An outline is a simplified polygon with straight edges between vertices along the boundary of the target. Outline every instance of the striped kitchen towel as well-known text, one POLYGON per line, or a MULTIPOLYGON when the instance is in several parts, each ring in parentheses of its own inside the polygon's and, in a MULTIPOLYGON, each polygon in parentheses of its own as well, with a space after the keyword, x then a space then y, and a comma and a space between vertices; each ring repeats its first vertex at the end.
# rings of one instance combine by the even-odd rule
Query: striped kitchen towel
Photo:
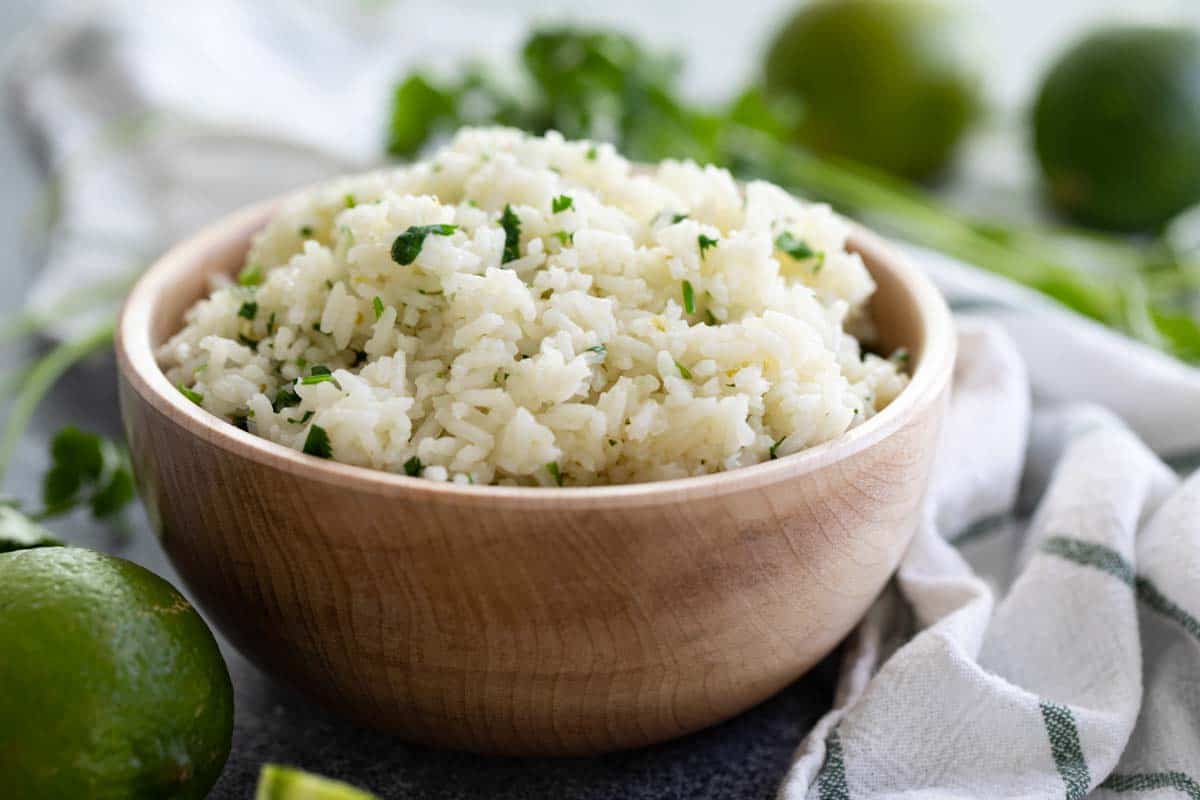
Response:
POLYGON ((924 519, 893 583, 847 644, 835 707, 804 740, 779 795, 784 800, 1003 798, 1200 798, 1200 474, 1185 477, 1200 458, 1200 374, 986 275, 923 253, 917 255, 960 309, 960 352, 955 391, 924 519))

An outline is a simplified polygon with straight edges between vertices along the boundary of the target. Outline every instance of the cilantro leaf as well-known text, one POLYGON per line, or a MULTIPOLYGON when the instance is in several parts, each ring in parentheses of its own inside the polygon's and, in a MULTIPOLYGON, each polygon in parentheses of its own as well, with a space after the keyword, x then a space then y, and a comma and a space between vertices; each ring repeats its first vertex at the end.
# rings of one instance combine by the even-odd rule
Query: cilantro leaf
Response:
POLYGON ((432 224, 434 225, 414 226, 410 227, 395 239, 391 248, 391 258, 400 265, 410 265, 420 253, 425 240, 429 235, 450 236, 457 230, 457 226, 449 224, 432 224))
POLYGON ((505 240, 502 263, 506 263, 520 258, 520 246, 521 224, 520 220, 510 205, 506 204, 504 211, 500 219, 500 223, 505 232, 505 240))
POLYGON ((417 456, 413 456, 404 463, 403 467, 405 474, 411 477, 416 477, 420 476, 423 466, 421 461, 417 456))
POLYGON ((552 202, 552 213, 557 214, 573 208, 573 198, 567 195, 561 195, 554 198, 552 202))
POLYGON ((715 246, 719 243, 718 239, 711 238, 701 233, 698 237, 698 242, 701 258, 704 258, 707 250, 715 246))
POLYGON ((817 254, 806 242, 796 237, 790 231, 785 231, 778 236, 775 241, 776 248, 784 252, 794 259, 799 260, 805 260, 813 257, 817 254))
POLYGON ((310 428, 303 446, 303 453, 320 458, 327 459, 332 458, 332 447, 327 432, 321 426, 313 424, 310 428))
POLYGON ((88 505, 96 519, 114 516, 134 499, 135 493, 132 473, 127 454, 122 447, 97 435, 69 426, 57 432, 51 444, 52 466, 43 478, 43 491, 44 517, 60 515, 84 504, 88 505))
POLYGON ((694 289, 689 280, 682 281, 682 295, 685 312, 689 314, 694 314, 696 310, 694 289))

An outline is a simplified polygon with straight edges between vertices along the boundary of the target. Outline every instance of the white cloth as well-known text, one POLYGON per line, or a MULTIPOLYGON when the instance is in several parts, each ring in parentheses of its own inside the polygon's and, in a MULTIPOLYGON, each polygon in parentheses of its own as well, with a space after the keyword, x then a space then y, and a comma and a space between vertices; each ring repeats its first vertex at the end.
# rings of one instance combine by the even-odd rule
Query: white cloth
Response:
MULTIPOLYGON (((1200 373, 1062 310, 1032 292, 932 253, 913 250, 961 313, 956 389, 923 522, 892 584, 847 645, 836 706, 806 739, 781 790, 782 798, 1065 798, 1125 796, 1200 798, 1200 475, 1185 482, 1162 458, 1183 471, 1200 460, 1200 373)), ((439 40, 436 33, 469 22, 484 24, 497 52, 510 52, 526 21, 521 15, 406 3, 383 23, 349 3, 336 3, 352 33, 326 22, 330 9, 266 0, 255 4, 179 1, 168 14, 143 15, 144 3, 109 3, 103 13, 67 19, 31 37, 12 61, 7 94, 55 173, 61 211, 53 226, 46 271, 33 292, 36 304, 144 263, 165 245, 232 207, 377 160, 389 83, 403 64, 386 42, 403 35, 405 60, 447 63, 462 54, 462 41, 439 40), (404 28, 401 19, 422 19, 420 29, 404 28)))

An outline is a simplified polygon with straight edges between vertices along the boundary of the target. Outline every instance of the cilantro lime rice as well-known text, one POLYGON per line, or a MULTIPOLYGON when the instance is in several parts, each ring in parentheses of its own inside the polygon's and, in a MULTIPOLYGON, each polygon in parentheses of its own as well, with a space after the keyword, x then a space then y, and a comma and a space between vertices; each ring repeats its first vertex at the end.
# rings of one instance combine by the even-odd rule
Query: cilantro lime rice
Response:
POLYGON ((850 226, 824 206, 804 204, 768 182, 740 185, 724 170, 671 161, 637 171, 609 146, 494 129, 463 129, 449 145, 419 164, 335 181, 288 200, 254 241, 238 280, 225 282, 187 312, 185 326, 157 354, 168 376, 192 401, 250 432, 318 457, 441 481, 481 484, 565 486, 653 481, 729 470, 788 455, 838 436, 883 409, 908 380, 893 361, 863 352, 852 331, 870 331, 864 308, 875 287, 859 256, 845 249, 850 226))

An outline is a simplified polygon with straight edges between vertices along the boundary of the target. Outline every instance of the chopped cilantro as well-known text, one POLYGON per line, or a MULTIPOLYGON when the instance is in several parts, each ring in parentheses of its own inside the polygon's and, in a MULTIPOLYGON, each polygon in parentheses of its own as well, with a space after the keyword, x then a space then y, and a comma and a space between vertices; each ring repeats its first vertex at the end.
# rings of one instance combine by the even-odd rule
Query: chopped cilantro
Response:
POLYGON ((551 462, 545 465, 547 470, 554 480, 556 484, 560 487, 564 485, 564 480, 565 476, 561 473, 557 462, 551 462))
POLYGON ((705 316, 707 324, 714 326, 718 325, 720 323, 710 309, 705 309, 705 316))
POLYGON ((314 411, 309 410, 304 413, 302 417, 298 419, 287 419, 291 424, 295 424, 302 425, 308 422, 314 415, 314 411))
POLYGON ((336 380, 331 374, 323 373, 319 373, 301 378, 301 385, 314 385, 327 382, 333 383, 336 387, 340 388, 336 380))
POLYGON ((405 474, 411 477, 419 477, 423 469, 422 463, 417 456, 413 456, 404 463, 403 467, 405 474))
POLYGON ((817 253, 815 262, 812 271, 814 275, 818 274, 824 266, 826 255, 824 251, 817 253))
POLYGON ((775 241, 776 248, 784 252, 795 260, 805 260, 816 256, 816 252, 804 241, 794 236, 791 232, 785 231, 778 236, 775 241))
POLYGON ((251 320, 255 319, 258 311, 258 304, 255 302, 244 302, 238 312, 238 316, 244 319, 251 320))
POLYGON ((299 230, 300 236, 306 239, 312 238, 314 234, 314 230, 312 226, 304 225, 299 230))
POLYGON ((605 359, 607 355, 607 349, 605 344, 600 344, 586 348, 585 351, 596 355, 595 363, 602 363, 605 359))
POLYGON ((672 215, 671 220, 671 224, 673 225, 688 219, 689 215, 681 213, 677 213, 672 215))
POLYGON ((351 366, 356 367, 365 362, 368 358, 368 354, 362 350, 354 350, 355 358, 351 366))
POLYGON ((190 401, 199 406, 203 404, 203 394, 197 392, 181 383, 178 386, 179 391, 190 401))
POLYGON ((384 304, 379 296, 374 296, 372 303, 374 314, 376 320, 380 319, 384 312, 384 304))
POLYGON ((769 449, 769 454, 770 460, 775 460, 779 457, 777 451, 779 447, 785 441, 787 437, 784 437, 773 443, 769 449))
POLYGON ((679 362, 675 360, 675 364, 681 376, 686 380, 691 380, 693 376, 689 369, 687 368, 679 362))
POLYGON ((573 243, 573 232, 568 232, 564 230, 559 230, 552 235, 559 240, 564 246, 573 243))
POLYGON ((248 432, 248 415, 236 415, 232 417, 231 421, 233 425, 241 430, 248 432))
POLYGON ((238 336, 238 341, 245 346, 249 347, 251 350, 256 351, 259 344, 259 341, 239 333, 238 336))
POLYGON ((682 281, 682 298, 685 311, 689 314, 694 314, 696 310, 694 289, 689 280, 682 281))
POLYGON ((552 202, 552 209, 553 213, 557 214, 573 208, 573 198, 567 195, 561 195, 554 198, 552 202))
POLYGON ((520 258, 520 246, 521 224, 520 219, 507 203, 500 219, 500 223, 505 232, 505 242, 503 252, 502 263, 506 263, 520 258))
POLYGON ((315 424, 310 427, 303 446, 303 453, 325 459, 332 458, 332 449, 329 437, 325 429, 315 424))
POLYGON ((237 282, 242 286, 257 286, 261 284, 263 280, 263 271, 261 265, 253 263, 245 266, 238 275, 237 282))
POLYGON ((324 365, 314 365, 311 370, 311 374, 316 375, 329 375, 333 373, 330 368, 324 365))
POLYGON ((346 208, 351 209, 358 205, 354 194, 349 193, 344 196, 344 203, 346 208))
POLYGON ((287 387, 279 389, 272 403, 273 412, 278 413, 285 408, 293 407, 301 403, 301 398, 293 389, 287 387))
POLYGON ((701 233, 698 237, 698 242, 701 258, 703 259, 708 249, 714 247, 719 243, 718 239, 711 238, 701 233))
POLYGON ((907 366, 911 359, 909 351, 905 348, 901 347, 894 351, 888 359, 899 366, 907 366))
POLYGON ((588 149, 586 153, 586 159, 590 161, 594 161, 597 159, 598 151, 596 146, 592 144, 588 149))
POLYGON ((274 333, 276 326, 276 312, 272 312, 268 320, 267 327, 267 331, 269 335, 274 333))
POLYGON ((457 230, 457 226, 449 224, 436 224, 421 226, 411 226, 394 240, 391 250, 391 258, 400 265, 409 265, 414 261, 421 251, 425 238, 429 235, 450 236, 457 230))

